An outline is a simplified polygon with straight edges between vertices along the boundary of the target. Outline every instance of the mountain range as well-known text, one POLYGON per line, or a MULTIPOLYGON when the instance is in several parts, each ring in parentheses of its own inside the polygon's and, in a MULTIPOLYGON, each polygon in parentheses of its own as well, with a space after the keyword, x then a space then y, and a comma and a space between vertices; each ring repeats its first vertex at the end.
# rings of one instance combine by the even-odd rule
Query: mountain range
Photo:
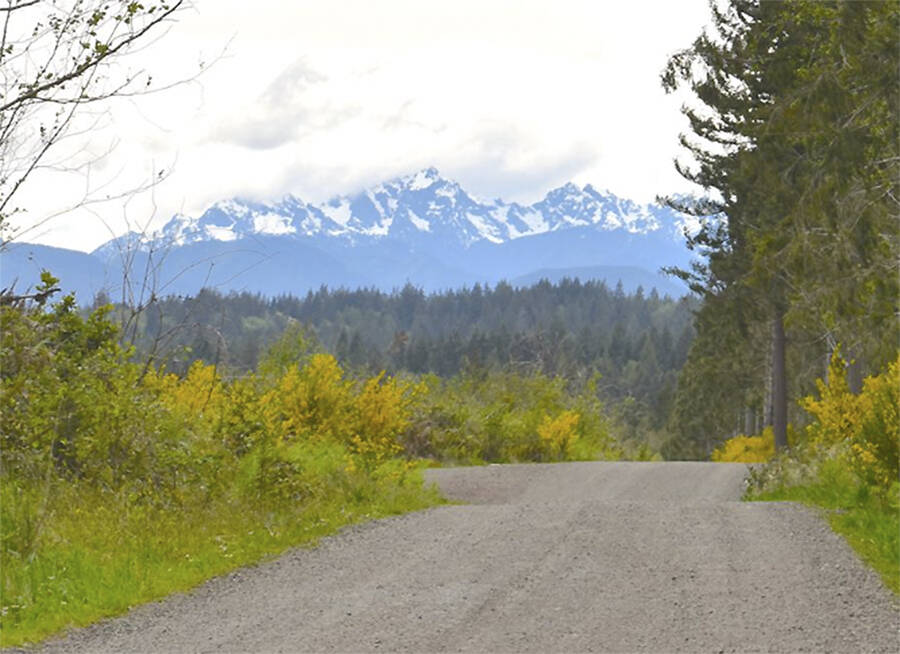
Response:
POLYGON ((203 286, 225 291, 259 292, 269 296, 289 293, 297 295, 318 287, 373 287, 389 291, 409 283, 429 291, 505 281, 525 286, 545 278, 553 282, 565 277, 604 280, 611 286, 621 281, 626 290, 655 287, 659 293, 677 296, 687 292, 678 281, 658 273, 661 266, 686 266, 690 257, 683 238, 684 217, 661 205, 640 205, 588 185, 581 188, 571 183, 548 192, 542 200, 530 205, 477 199, 432 167, 349 195, 335 197, 321 204, 311 204, 291 195, 272 203, 233 199, 217 202, 198 217, 177 214, 158 231, 151 234, 128 233, 107 242, 90 253, 25 243, 12 243, 0 255, 0 286, 22 290, 36 283, 40 269, 47 268, 84 303, 102 289, 114 299, 120 297, 124 279, 145 280, 158 295, 193 295, 203 286))

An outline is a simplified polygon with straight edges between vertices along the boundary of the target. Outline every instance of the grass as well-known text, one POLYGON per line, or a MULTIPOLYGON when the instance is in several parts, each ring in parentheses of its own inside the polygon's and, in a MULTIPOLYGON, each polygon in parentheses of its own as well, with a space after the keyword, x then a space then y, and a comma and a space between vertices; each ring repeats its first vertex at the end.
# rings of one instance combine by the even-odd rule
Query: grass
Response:
POLYGON ((816 479, 804 484, 778 488, 750 495, 748 499, 766 501, 795 501, 822 509, 833 530, 843 536, 860 557, 880 575, 885 585, 896 594, 900 595, 900 492, 896 483, 888 492, 878 492, 863 483, 838 460, 825 461, 816 479))
POLYGON ((404 478, 378 482, 360 474, 355 485, 297 505, 291 502, 263 505, 231 498, 171 510, 142 506, 129 497, 107 495, 88 489, 63 488, 57 493, 45 515, 38 545, 30 552, 4 551, 0 576, 0 646, 9 647, 37 642, 70 627, 84 626, 105 617, 123 614, 132 606, 190 589, 208 579, 272 557, 294 546, 309 545, 349 524, 429 507, 443 502, 436 490, 424 488, 420 471, 414 471, 404 478))

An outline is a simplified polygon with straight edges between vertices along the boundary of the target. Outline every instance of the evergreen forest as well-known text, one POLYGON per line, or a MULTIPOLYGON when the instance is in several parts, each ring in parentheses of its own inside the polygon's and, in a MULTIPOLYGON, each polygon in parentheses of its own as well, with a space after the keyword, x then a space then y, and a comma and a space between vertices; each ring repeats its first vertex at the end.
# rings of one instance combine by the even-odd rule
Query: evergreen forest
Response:
POLYGON ((151 304, 139 317, 119 306, 118 313, 125 330, 131 325, 132 340, 137 346, 137 357, 183 375, 195 360, 217 365, 221 375, 240 375, 256 368, 261 354, 292 324, 303 325, 321 349, 334 355, 343 367, 364 374, 430 374, 449 379, 462 373, 510 372, 526 376, 537 373, 563 379, 575 388, 596 379, 599 397, 615 408, 623 438, 647 442, 649 433, 660 435, 670 412, 678 373, 687 356, 693 335, 693 313, 698 304, 688 298, 659 297, 655 290, 626 295, 619 284, 612 290, 602 282, 565 280, 555 285, 545 281, 523 289, 503 283, 428 295, 411 285, 388 295, 376 290, 319 290, 302 297, 284 296, 268 299, 260 295, 202 292, 195 297, 170 297, 151 304))

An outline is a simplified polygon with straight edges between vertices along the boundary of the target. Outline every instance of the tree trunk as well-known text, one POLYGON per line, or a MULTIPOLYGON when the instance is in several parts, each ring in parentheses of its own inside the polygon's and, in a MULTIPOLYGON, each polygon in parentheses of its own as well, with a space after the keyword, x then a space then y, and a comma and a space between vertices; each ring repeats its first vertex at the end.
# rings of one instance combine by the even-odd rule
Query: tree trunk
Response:
POLYGON ((744 428, 743 433, 748 436, 755 434, 755 413, 753 408, 748 406, 744 411, 744 428))
POLYGON ((766 352, 765 371, 765 384, 762 414, 762 428, 771 427, 773 424, 773 389, 772 385, 773 379, 773 348, 769 347, 766 352))
POLYGON ((787 447, 787 390, 786 386, 785 335, 783 321, 783 311, 776 309, 773 322, 772 343, 772 424, 776 451, 784 451, 787 447))
POLYGON ((844 355, 847 362, 846 377, 848 388, 852 394, 860 394, 863 384, 863 364, 860 357, 857 354, 854 349, 848 348, 844 355))

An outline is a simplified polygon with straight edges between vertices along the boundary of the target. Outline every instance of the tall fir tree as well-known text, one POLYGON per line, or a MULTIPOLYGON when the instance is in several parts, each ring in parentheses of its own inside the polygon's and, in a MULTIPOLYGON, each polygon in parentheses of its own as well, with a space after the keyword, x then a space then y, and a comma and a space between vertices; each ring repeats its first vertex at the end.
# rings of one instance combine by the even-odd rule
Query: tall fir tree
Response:
POLYGON ((682 377, 680 405, 690 404, 684 393, 696 392, 699 381, 688 377, 713 373, 706 386, 719 388, 734 366, 708 366, 717 355, 737 361, 754 348, 759 323, 769 323, 770 345, 767 364, 776 446, 787 445, 788 381, 788 345, 791 336, 804 331, 826 348, 839 341, 851 343, 876 366, 887 360, 896 346, 897 256, 898 87, 896 80, 900 42, 897 2, 884 2, 716 0, 711 3, 715 32, 699 36, 691 47, 671 57, 661 82, 669 92, 686 86, 700 103, 684 108, 693 135, 680 138, 694 164, 675 164, 681 174, 707 191, 703 199, 668 199, 669 205, 701 218, 702 229, 688 241, 704 258, 689 271, 678 271, 705 300, 691 357, 682 377), (736 351, 703 352, 724 330, 741 338, 736 351))

